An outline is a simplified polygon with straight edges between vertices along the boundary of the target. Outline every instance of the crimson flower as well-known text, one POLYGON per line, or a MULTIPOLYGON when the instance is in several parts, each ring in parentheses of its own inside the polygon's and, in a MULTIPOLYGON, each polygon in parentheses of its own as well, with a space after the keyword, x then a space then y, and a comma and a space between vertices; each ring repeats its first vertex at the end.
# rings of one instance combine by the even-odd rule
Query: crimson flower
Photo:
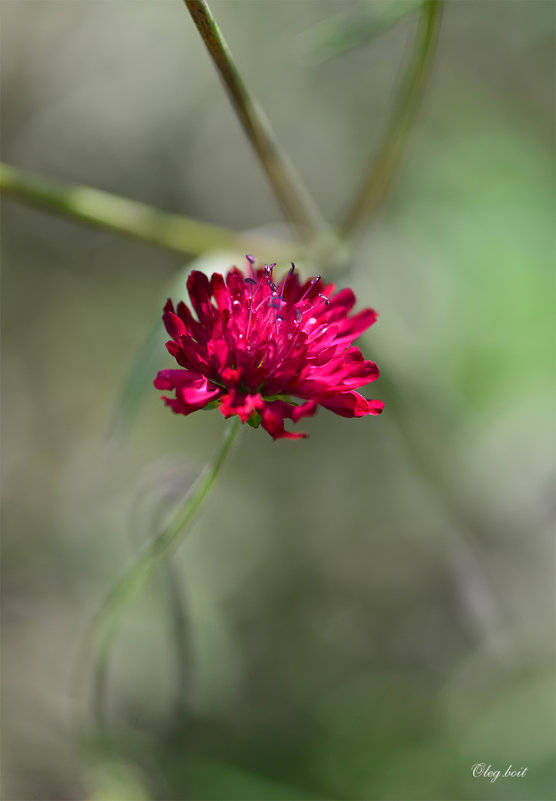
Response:
POLYGON ((366 399, 354 390, 377 379, 379 374, 376 364, 366 359, 351 342, 376 321, 377 313, 370 308, 348 316, 357 299, 349 288, 334 293, 335 285, 322 283, 319 276, 301 284, 293 264, 279 285, 273 282, 273 265, 255 269, 253 257, 248 256, 248 276, 234 266, 225 278, 216 272, 210 279, 202 272, 193 271, 186 282, 195 317, 183 301, 175 308, 169 299, 164 308, 163 321, 171 339, 165 345, 182 369, 160 370, 154 382, 156 389, 176 391, 174 397, 162 397, 175 413, 187 415, 199 409, 217 407, 225 417, 236 415, 254 427, 260 424, 274 439, 306 437, 305 433, 285 431, 284 418, 297 422, 300 418, 313 415, 318 404, 346 418, 380 414, 384 405, 381 401, 366 399), (303 400, 300 404, 292 403, 292 397, 303 400))

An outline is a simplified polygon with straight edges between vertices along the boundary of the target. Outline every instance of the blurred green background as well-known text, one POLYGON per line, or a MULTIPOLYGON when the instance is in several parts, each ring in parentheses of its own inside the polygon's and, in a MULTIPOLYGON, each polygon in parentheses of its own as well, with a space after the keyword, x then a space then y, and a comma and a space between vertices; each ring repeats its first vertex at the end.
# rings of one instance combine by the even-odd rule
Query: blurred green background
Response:
MULTIPOLYGON (((219 442, 225 423, 217 411, 178 418, 165 409, 150 382, 156 369, 170 365, 161 336, 155 356, 141 350, 166 298, 193 265, 224 270, 243 254, 214 254, 194 262, 27 209, 7 199, 2 202, 3 346, 3 575, 2 579, 3 799, 204 800, 552 799, 554 786, 553 306, 554 298, 554 5, 551 1, 448 1, 433 76, 401 175, 387 203, 357 242, 353 269, 337 281, 354 287, 360 303, 380 309, 380 323, 359 341, 365 355, 378 361, 384 378, 371 388, 388 406, 380 419, 345 420, 325 411, 301 425, 309 440, 274 443, 263 431, 247 429, 186 543, 131 609, 111 661, 109 695, 110 743, 82 748, 72 723, 70 677, 79 641, 106 591, 171 500, 180 496, 219 442), (132 388, 139 412, 130 431, 112 424, 125 380, 138 353, 144 379, 132 388), (529 769, 523 778, 473 778, 475 764, 529 769), (175 612, 176 593, 181 596, 182 620, 175 612)), ((56 180, 87 184, 239 230, 283 231, 279 211, 183 4, 179 2, 43 2, 2 3, 3 160, 56 180)), ((329 220, 341 217, 383 135, 416 19, 410 15, 387 27, 406 5, 392 2, 215 0, 211 5, 245 78, 329 220)))

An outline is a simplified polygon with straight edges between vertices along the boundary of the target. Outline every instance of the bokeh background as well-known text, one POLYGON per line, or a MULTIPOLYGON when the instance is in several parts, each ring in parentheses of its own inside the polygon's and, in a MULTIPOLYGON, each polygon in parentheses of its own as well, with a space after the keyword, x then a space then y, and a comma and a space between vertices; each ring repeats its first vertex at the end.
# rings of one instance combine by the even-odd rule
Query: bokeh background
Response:
MULTIPOLYGON (((186 543, 130 610, 111 661, 108 699, 111 740, 83 747, 72 724, 70 676, 87 623, 124 565, 216 448, 225 424, 218 412, 173 417, 150 384, 156 369, 169 365, 163 337, 145 347, 168 293, 178 294, 191 266, 224 269, 242 255, 213 253, 187 264, 183 257, 61 220, 6 200, 2 204, 3 361, 2 797, 7 800, 283 799, 549 799, 554 797, 553 323, 554 259, 554 6, 552 2, 450 0, 446 5, 437 61, 402 173, 388 201, 357 240, 352 268, 337 281, 355 287, 360 303, 380 309, 380 323, 359 341, 365 355, 378 361, 384 378, 372 388, 388 405, 380 419, 346 420, 324 411, 305 423, 307 441, 274 443, 263 431, 247 429, 186 543), (527 776, 493 782, 470 773, 482 761, 496 769, 528 767, 527 776)), ((87 184, 239 230, 283 231, 280 213, 186 10, 180 2, 28 2, 2 2, 3 160, 59 181, 87 184)), ((247 82, 329 220, 341 217, 384 133, 415 24, 414 14, 387 28, 383 20, 403 8, 395 2, 214 0, 212 7, 247 82)))

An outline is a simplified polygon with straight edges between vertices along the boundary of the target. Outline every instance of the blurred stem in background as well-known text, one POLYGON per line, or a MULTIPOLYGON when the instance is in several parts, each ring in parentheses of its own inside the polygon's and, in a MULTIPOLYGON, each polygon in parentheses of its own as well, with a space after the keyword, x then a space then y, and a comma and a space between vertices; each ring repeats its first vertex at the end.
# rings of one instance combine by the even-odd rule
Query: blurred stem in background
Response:
POLYGON ((497 594, 485 577, 485 570, 476 553, 488 538, 489 524, 462 493, 458 478, 458 464, 448 445, 454 424, 443 404, 430 397, 430 392, 405 373, 395 377, 396 369, 390 366, 388 372, 380 377, 386 399, 388 411, 417 477, 431 490, 439 504, 455 525, 450 529, 454 552, 458 554, 458 568, 453 577, 459 592, 460 601, 465 608, 465 616, 473 629, 473 635, 504 665, 512 656, 511 642, 504 634, 506 621, 497 594), (426 410, 416 418, 411 413, 415 407, 426 410), (396 386, 406 385, 406 394, 396 393, 396 386))
POLYGON ((341 226, 341 230, 345 237, 349 237, 359 227, 369 222, 377 209, 385 199, 398 172, 423 95, 436 50, 444 0, 425 0, 422 4, 413 53, 410 58, 396 108, 381 145, 368 173, 350 206, 341 226))
MULTIPOLYGON (((175 252, 197 255, 216 248, 247 252, 253 249, 252 237, 246 237, 233 230, 162 211, 145 204, 86 186, 62 186, 36 177, 8 165, 0 164, 0 192, 28 204, 86 224, 112 231, 175 252)), ((314 259, 326 261, 332 267, 339 258, 339 265, 346 265, 349 255, 340 251, 335 259, 333 252, 339 250, 339 241, 324 219, 287 156, 283 154, 261 109, 249 93, 235 66, 230 52, 204 0, 184 0, 228 91, 233 106, 269 180, 286 218, 296 225, 298 234, 309 238, 314 259)), ((443 0, 425 0, 422 7, 415 48, 410 60, 397 107, 378 154, 343 222, 342 231, 346 241, 357 227, 368 221, 386 196, 397 173, 430 71, 440 26, 443 0)), ((293 243, 262 241, 259 247, 273 252, 274 258, 288 250, 290 259, 293 243)))
MULTIPOLYGON (((179 725, 184 725, 190 705, 192 681, 192 670, 190 628, 183 574, 172 553, 161 566, 157 579, 154 591, 161 596, 167 608, 165 616, 175 661, 174 668, 176 691, 172 703, 172 715, 179 725)), ((130 510, 129 531, 133 557, 152 537, 154 532, 159 532, 168 516, 168 510, 174 508, 189 494, 194 480, 188 469, 184 471, 182 464, 175 464, 168 459, 155 468, 149 468, 148 477, 136 491, 130 510)))
MULTIPOLYGON (((33 176, 26 172, 0 162, 0 192, 29 205, 52 212, 57 215, 129 237, 163 249, 195 256, 215 249, 232 250, 244 253, 253 249, 253 235, 248 237, 233 230, 163 211, 142 203, 89 187, 76 185, 65 186, 33 176)), ((284 254, 285 258, 290 258, 291 248, 287 243, 261 239, 259 247, 284 254)))
POLYGON ((77 663, 76 690, 80 686, 86 676, 88 664, 93 675, 91 706, 92 717, 98 732, 103 730, 103 703, 106 680, 107 662, 118 626, 127 608, 163 560, 167 558, 183 538, 192 520, 206 498, 240 429, 241 422, 238 418, 228 423, 221 446, 213 458, 207 465, 191 489, 173 512, 171 518, 158 536, 150 541, 141 554, 115 585, 92 622, 77 663))
POLYGON ((245 132, 255 151, 271 185, 286 219, 297 226, 302 237, 312 239, 314 235, 328 230, 328 225, 306 187, 302 183, 291 161, 281 149, 269 123, 257 102, 249 92, 238 71, 230 51, 217 25, 205 0, 184 0, 187 7, 227 90, 232 105, 245 132))

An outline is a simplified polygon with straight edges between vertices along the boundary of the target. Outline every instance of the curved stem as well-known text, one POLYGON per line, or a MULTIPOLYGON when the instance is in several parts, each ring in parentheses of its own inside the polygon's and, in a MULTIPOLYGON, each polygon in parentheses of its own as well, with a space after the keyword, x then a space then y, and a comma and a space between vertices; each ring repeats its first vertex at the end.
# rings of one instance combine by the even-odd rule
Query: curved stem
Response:
POLYGON ((251 143, 270 182, 281 208, 287 219, 314 234, 329 229, 310 194, 301 181, 291 162, 281 149, 267 119, 255 99, 251 96, 236 67, 231 53, 217 25, 205 0, 184 0, 187 7, 225 86, 234 109, 251 143))
POLYGON ((435 53, 442 13, 443 0, 424 0, 416 35, 415 45, 402 86, 397 106, 378 153, 373 162, 367 176, 364 180, 344 219, 341 229, 345 237, 353 233, 357 227, 370 219, 387 195, 396 176, 420 105, 435 53))
MULTIPOLYGON (((246 237, 232 230, 157 209, 145 204, 86 186, 66 186, 38 178, 14 167, 0 163, 0 192, 16 200, 73 220, 139 240, 161 248, 183 254, 200 255, 210 249, 219 248, 245 253, 255 248, 253 237, 246 237)), ((283 243, 260 242, 269 251, 287 254, 283 243)))
POLYGON ((106 669, 107 661, 117 628, 127 607, 140 591, 159 565, 176 547, 185 533, 189 524, 208 494, 238 433, 242 421, 237 418, 228 425, 221 447, 213 459, 205 468, 183 502, 175 511, 160 535, 148 543, 141 554, 113 587, 91 624, 77 662, 76 680, 79 684, 83 681, 89 662, 93 673, 91 706, 96 726, 102 727, 104 689, 106 681, 106 669))

